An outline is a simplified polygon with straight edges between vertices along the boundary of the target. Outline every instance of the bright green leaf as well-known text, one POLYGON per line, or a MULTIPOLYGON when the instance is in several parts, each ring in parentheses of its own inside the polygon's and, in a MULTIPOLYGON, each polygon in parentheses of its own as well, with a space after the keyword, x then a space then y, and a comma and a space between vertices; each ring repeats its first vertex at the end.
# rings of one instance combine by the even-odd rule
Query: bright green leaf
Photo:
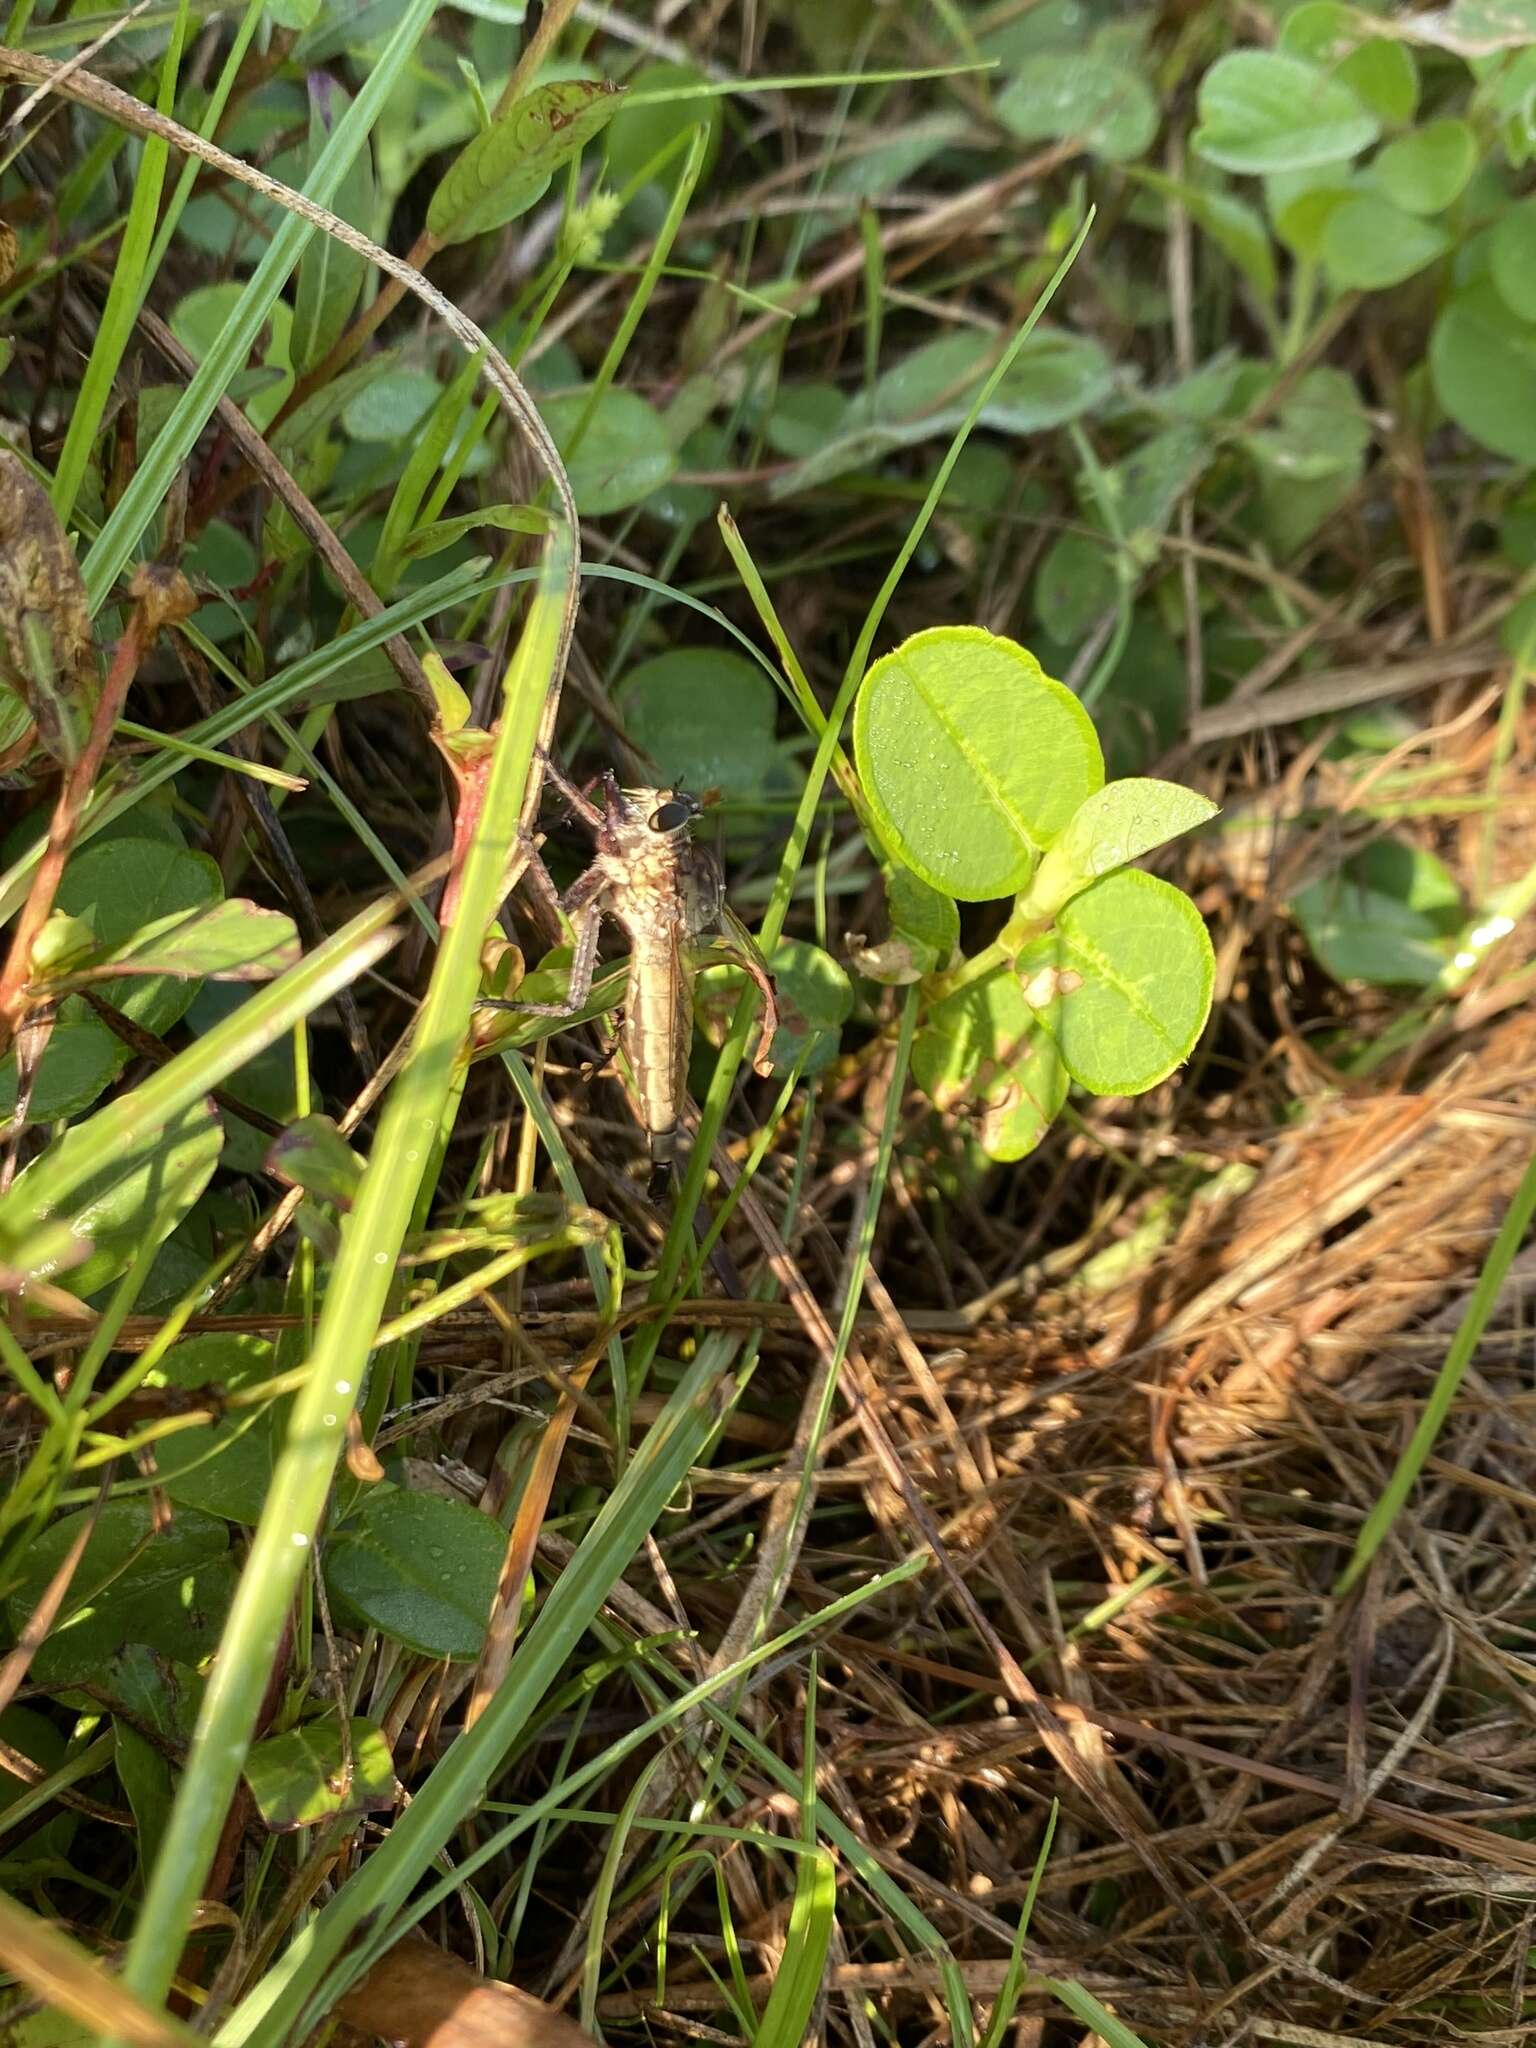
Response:
POLYGON ((541 85, 517 101, 492 127, 476 136, 453 163, 435 191, 428 208, 427 229, 440 243, 460 242, 507 224, 537 202, 549 185, 550 177, 611 121, 621 103, 621 89, 606 80, 565 79, 541 85))
POLYGON ((392 1753, 383 1729, 370 1720, 354 1716, 349 1722, 345 1744, 339 1724, 331 1720, 310 1722, 253 1746, 247 1759, 244 1773, 266 1828, 279 1833, 347 1816, 393 1810, 397 1800, 392 1753))
POLYGON ((1388 200, 1407 212, 1428 216, 1438 214, 1453 204, 1465 188, 1477 163, 1477 141, 1470 123, 1458 117, 1444 117, 1389 142, 1376 156, 1370 171, 1388 200))
POLYGON ((1340 290, 1382 290, 1397 285, 1442 256, 1451 244, 1441 226, 1405 211, 1379 195, 1367 192, 1354 195, 1329 212, 1321 234, 1321 255, 1332 282, 1340 290))
POLYGON ((493 1519, 445 1498, 379 1487, 370 1492, 326 1547, 326 1578, 332 1597, 356 1618, 424 1655, 469 1660, 479 1655, 496 1590, 505 1549, 505 1533, 493 1519))
POLYGON ((880 832, 889 850, 934 888, 962 900, 987 900, 1024 887, 1039 855, 1103 779, 1102 755, 1091 721, 1072 692, 1044 674, 1034 656, 1012 642, 975 627, 940 627, 921 632, 873 665, 860 686, 854 717, 854 756, 880 832))
POLYGON ((1048 1030, 1073 1078, 1097 1095, 1132 1095, 1152 1088, 1189 1057, 1209 1014, 1214 984, 1214 952, 1203 920, 1188 896, 1168 883, 1134 868, 1120 868, 1067 902, 1052 930, 1026 946, 1014 965, 1027 1003, 1048 1030))
POLYGON ((1199 91, 1199 123, 1192 140, 1197 154, 1224 169, 1238 173, 1259 174, 1333 162, 1356 155, 1377 139, 1378 121, 1346 83, 1306 62, 1277 52, 1244 49, 1221 57, 1203 76, 1199 91))
POLYGON ((1111 782, 1089 796, 1045 855, 1021 907, 1023 914, 1054 917, 1065 903, 1101 877, 1132 862, 1158 846, 1205 823, 1216 814, 1217 806, 1200 794, 1180 784, 1149 778, 1127 778, 1111 782))

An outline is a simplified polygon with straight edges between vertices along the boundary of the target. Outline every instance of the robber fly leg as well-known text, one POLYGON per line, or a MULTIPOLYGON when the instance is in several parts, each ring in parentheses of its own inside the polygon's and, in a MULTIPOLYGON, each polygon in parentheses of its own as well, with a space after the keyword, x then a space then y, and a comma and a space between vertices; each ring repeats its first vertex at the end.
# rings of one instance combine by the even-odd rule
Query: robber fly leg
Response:
POLYGON ((547 778, 567 801, 566 811, 551 822, 551 829, 556 829, 570 817, 579 817, 589 830, 596 832, 602 824, 602 815, 590 800, 591 792, 602 778, 596 774, 579 786, 571 781, 548 753, 542 756, 547 778))
POLYGON ((567 1017, 577 1012, 589 998, 594 977, 603 910, 600 900, 606 877, 594 870, 580 878, 561 904, 572 926, 575 941, 567 993, 561 1004, 540 1004, 484 997, 479 999, 479 1007, 532 1015, 567 1017))

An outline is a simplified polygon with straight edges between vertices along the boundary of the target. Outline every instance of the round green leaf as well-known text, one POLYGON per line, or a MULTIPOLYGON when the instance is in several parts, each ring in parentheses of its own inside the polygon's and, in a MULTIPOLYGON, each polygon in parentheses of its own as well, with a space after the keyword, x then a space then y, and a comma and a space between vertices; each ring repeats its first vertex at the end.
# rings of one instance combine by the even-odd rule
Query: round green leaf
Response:
POLYGON ((480 1653, 505 1551, 506 1534, 492 1518, 438 1496, 375 1487, 329 1543, 326 1554, 326 1578, 331 1595, 360 1620, 424 1655, 469 1660, 480 1653))
POLYGON ((1144 74, 1101 50, 1047 51, 1025 60, 994 104, 997 117, 1019 140, 1031 141, 1080 137, 1090 153, 1108 161, 1125 161, 1143 154, 1155 137, 1159 123, 1158 103, 1144 74))
POLYGON ((1358 154, 1376 139, 1379 122, 1345 82, 1300 59, 1277 52, 1242 50, 1221 57, 1203 77, 1198 95, 1199 123, 1192 140, 1198 154, 1224 169, 1238 173, 1259 174, 1333 162, 1358 154))
POLYGON ((597 518, 637 505, 669 479, 676 468, 676 455, 662 419, 652 406, 633 391, 609 388, 601 397, 572 455, 566 454, 589 407, 589 392, 585 389, 550 399, 543 406, 545 422, 566 461, 571 487, 582 515, 597 518))
POLYGON ((1045 675, 1035 657, 1013 642, 974 627, 940 627, 921 632, 873 665, 861 683, 854 719, 854 755, 878 828, 889 850, 933 887, 959 900, 986 900, 1014 892, 1026 884, 1038 856, 1103 780, 1102 754, 1091 720, 1071 691, 1045 675))
MULTIPOLYGON (((287 1401, 270 1407, 238 1409, 210 1426, 170 1434, 154 1447, 159 1482, 173 1501, 246 1526, 256 1525, 267 1496, 280 1441, 279 1413, 286 1413, 287 1401)), ((215 1409, 219 1397, 272 1376, 274 1348, 266 1340, 236 1333, 207 1333, 172 1346, 151 1375, 148 1383, 190 1391, 209 1389, 215 1409)))
POLYGON ((1536 385, 1536 327, 1517 318, 1496 291, 1485 283, 1471 285, 1449 302, 1437 321, 1430 341, 1429 360, 1436 396, 1450 418, 1483 446, 1525 464, 1536 464, 1536 410, 1531 401, 1536 385))
POLYGON ((1057 1050, 1024 999, 1020 982, 1004 967, 943 998, 928 1011, 913 1046, 913 1075, 938 1109, 974 1119, 977 1138, 988 1156, 1001 1161, 1023 1158, 1040 1143, 1066 1100, 1070 1080, 1057 1050))
POLYGON ((774 734, 777 692, 758 665, 737 653, 704 648, 678 648, 641 663, 625 680, 617 696, 630 738, 656 762, 662 780, 700 794, 715 787, 733 798, 760 794, 777 752, 774 734))
POLYGON ((1060 535, 1048 549, 1037 572, 1034 589, 1035 612, 1045 633, 1067 647, 1082 638, 1115 602, 1120 587, 1113 558, 1107 543, 1070 532, 1060 535))
MULTIPOLYGON (((110 1500, 102 1510, 71 1581, 64 1608, 30 1668, 33 1680, 52 1689, 91 1681, 123 1644, 139 1644, 194 1665, 215 1646, 236 1578, 228 1556, 228 1530, 223 1522, 188 1509, 177 1513, 168 1527, 156 1530, 149 1502, 142 1496, 110 1500)), ((92 1511, 84 1510, 53 1523, 29 1548, 6 1608, 13 1628, 20 1630, 92 1511)))
POLYGON ((366 442, 400 443, 423 422, 442 394, 437 380, 428 371, 405 368, 374 377, 349 400, 342 412, 342 423, 351 439, 366 442))
MULTIPOLYGON (((220 870, 211 859, 161 839, 118 837, 91 841, 74 854, 65 869, 56 905, 70 915, 87 919, 96 935, 98 958, 125 950, 135 934, 154 921, 219 903, 223 894, 220 870)), ((196 992, 197 980, 171 975, 128 975, 97 983, 99 996, 149 1031, 162 1034, 185 1013, 196 992)))
POLYGON ((1385 196, 1404 211, 1427 216, 1443 212, 1459 197, 1469 181, 1477 161, 1477 142, 1471 125, 1463 119, 1446 116, 1389 142, 1379 153, 1370 169, 1385 196))
POLYGON ((1340 289, 1381 290, 1397 285, 1444 254, 1450 245, 1449 236, 1441 226, 1408 213, 1377 194, 1361 193, 1329 211, 1321 236, 1321 255, 1333 283, 1340 289))
POLYGON ((1342 0, 1304 0, 1286 16, 1277 45, 1282 53, 1308 62, 1337 77, 1350 87, 1364 106, 1384 122, 1399 125, 1410 119, 1418 100, 1418 77, 1412 54, 1402 43, 1373 33, 1376 24, 1361 10, 1342 4, 1342 0))
POLYGON ((1427 986, 1446 968, 1465 914, 1459 889, 1449 871, 1434 856, 1401 840, 1383 837, 1331 874, 1299 891, 1290 906, 1317 960, 1334 979, 1388 986, 1427 986))
POLYGON ((246 1761, 245 1776, 266 1827, 276 1833, 314 1825, 340 1816, 392 1810, 397 1799, 392 1754, 384 1731, 374 1722, 356 1716, 349 1721, 345 1745, 338 1724, 332 1720, 310 1722, 253 1746, 246 1761))
POLYGON ((1354 197, 1355 188, 1347 173, 1336 168, 1313 172, 1281 174, 1266 179, 1266 199, 1277 236, 1296 254, 1312 261, 1320 256, 1323 237, 1332 214, 1354 197))
POLYGON ((1071 900, 1061 912, 1054 930, 1028 945, 1015 963, 1025 1001, 1049 1031, 1074 1079, 1098 1095, 1133 1095, 1153 1087, 1189 1057, 1209 1014, 1214 984, 1214 953, 1203 919, 1189 898, 1171 884, 1133 868, 1120 868, 1071 900))
MULTIPOLYGON (((89 1107, 118 1076, 131 1057, 130 1051, 79 997, 69 997, 61 1007, 34 1079, 28 1111, 28 1124, 35 1126, 75 1115, 89 1107)), ((0 1122, 10 1117, 16 1108, 19 1081, 15 1051, 0 1059, 0 1122)))
POLYGON ((1490 245, 1490 265, 1492 277, 1505 304, 1523 321, 1536 322, 1536 199, 1526 199, 1506 211, 1493 230, 1490 245))

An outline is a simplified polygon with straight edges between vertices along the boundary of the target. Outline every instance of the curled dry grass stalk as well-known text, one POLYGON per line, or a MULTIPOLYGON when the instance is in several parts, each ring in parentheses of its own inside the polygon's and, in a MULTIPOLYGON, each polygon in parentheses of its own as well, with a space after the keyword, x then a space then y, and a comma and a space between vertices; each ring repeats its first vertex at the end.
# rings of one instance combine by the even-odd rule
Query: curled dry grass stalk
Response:
MULTIPOLYGON (((382 648, 405 694, 278 724, 305 678, 240 678, 250 703, 155 672, 147 725, 276 756, 289 785, 281 813, 218 798, 208 838, 231 877, 262 848, 310 952, 252 1005, 268 1042, 329 1000, 354 1007, 284 1110, 324 1103, 368 1151, 337 1241, 258 1168, 261 1211, 221 1216, 209 1283, 139 1306, 137 1264, 105 1308, 40 1288, 6 1339, 11 1531, 35 1535, 52 1505, 100 1511, 101 1464, 131 1501, 174 1442, 297 1391, 277 1508, 244 1536, 241 1590, 197 1728, 146 1724, 93 1674, 24 1692, 66 1723, 84 1702, 112 1715, 123 1799, 158 1855, 124 1849, 123 1806, 74 1790, 113 1760, 104 1741, 48 1770, 1 1741, 22 1841, 61 1809, 115 1845, 105 1865, 135 1891, 135 1927, 113 1918, 70 1860, 27 1875, 99 1952, 129 1940, 123 1994, 18 1914, 0 1950, 32 1991, 91 2027, 150 2041, 184 2030, 153 2015, 174 1981, 228 2046, 351 2023, 380 2033, 394 1937, 419 1920, 453 1995, 507 1974, 611 2038, 928 2040, 978 2034, 1005 1991, 1019 2041, 1523 2040, 1530 1901, 1533 1456, 1521 1254, 1481 1325, 1411 1499, 1356 1583, 1340 1577, 1441 1374, 1494 1233, 1523 1186, 1536 1106, 1529 979, 1473 961, 1420 1003, 1323 976, 1290 907, 1311 876, 1389 820, 1442 857, 1469 902, 1536 870, 1524 684, 1503 685, 1494 640, 1510 577, 1448 544, 1484 520, 1480 477, 1442 487, 1423 445, 1395 426, 1380 466, 1279 567, 1227 498, 1176 492, 1151 568, 1111 515, 1118 581, 1075 649, 1073 680, 1143 741, 1138 765, 1195 779, 1225 807, 1221 834, 1180 855, 1220 963, 1217 1019, 1192 1067, 1138 1102, 1080 1103, 1021 1168, 979 1172, 963 1117, 940 1118, 910 1084, 915 997, 866 992, 840 1056, 774 1106, 715 1070, 701 1152, 670 1232, 637 1198, 624 1099, 545 1046, 463 1058, 488 919, 538 811, 540 743, 626 735, 628 658, 676 587, 786 662, 821 768, 849 790, 823 708, 858 681, 861 627, 889 606, 889 639, 941 617, 1017 626, 1048 542, 1113 502, 1092 436, 1009 446, 1016 463, 987 519, 943 497, 918 576, 882 580, 932 465, 894 463, 858 483, 790 489, 771 414, 747 401, 808 363, 840 378, 861 319, 869 369, 925 323, 996 327, 998 348, 1034 306, 1076 220, 1012 218, 1093 156, 1081 137, 927 191, 915 173, 826 254, 807 224, 737 319, 698 304, 689 229, 717 236, 828 200, 828 174, 882 141, 834 90, 740 97, 795 144, 771 173, 740 133, 739 183, 694 190, 707 153, 695 130, 671 212, 540 316, 520 300, 520 355, 494 292, 525 285, 569 219, 576 179, 442 289, 326 209, 85 70, 18 48, 0 64, 344 240, 394 281, 310 368, 317 390, 411 292, 446 334, 480 357, 513 426, 493 457, 523 496, 542 473, 566 530, 510 528, 493 597, 435 584, 479 667, 499 750, 455 757, 457 810, 422 763, 454 700, 399 591, 374 591, 338 531, 390 504, 398 475, 306 487, 212 371, 142 305, 135 329, 184 382, 158 475, 97 508, 98 607, 203 434, 271 495, 346 605, 346 653, 382 648), (405 1489, 480 1506, 512 1531, 517 1569, 501 1576, 495 1678, 334 1613, 309 1546, 380 1459, 405 1489), (677 485, 715 493, 726 476, 741 526, 592 520, 582 633, 572 638, 579 528, 563 462, 515 369, 577 342, 618 387, 678 401, 703 365, 732 430, 677 485), (638 1280, 589 1241, 547 1276, 517 1254, 423 1322, 395 1268, 401 1246, 445 1276, 483 1193, 554 1180, 627 1228, 638 1280), (262 1834, 243 1753, 305 1716, 379 1728, 410 1803, 262 1834), (1147 586, 1185 606, 1171 733, 1115 678, 1147 586), (261 1336, 270 1377, 235 1391, 195 1384, 173 1411, 139 1384, 175 1340, 261 1336), (387 962, 376 869, 451 846, 445 940, 418 894, 419 942, 387 962), (712 1165, 741 1300, 709 1290, 685 1228, 712 1165), (1390 699, 1416 722, 1394 748, 1335 746, 1345 713, 1390 699), (334 874, 297 841, 341 817, 358 834, 334 874)), ((873 868, 843 812, 809 866, 744 834, 739 890, 779 928, 836 939, 880 914, 873 868)), ((1324 361, 1387 398, 1380 338, 1347 295, 1323 311, 1230 429, 1232 447, 1324 361)), ((145 1104, 179 1114, 251 1049, 232 1025, 161 1049, 99 1116, 126 1134, 145 1104)), ((1108 214, 1073 282, 1072 318, 1142 348, 1105 249, 1147 231, 1101 164, 1108 214)), ((55 1560, 4 1684, 26 1687, 95 1522, 55 1560)), ((1168 343, 1195 370, 1189 214, 1172 202, 1168 343)), ((127 809, 123 785, 80 790, 71 840, 127 809)), ((655 24, 602 15, 651 54, 676 57, 674 8, 655 24)), ((278 301, 280 265, 248 281, 248 342, 278 301)), ((551 5, 505 102, 573 11, 551 5)), ((58 287, 85 333, 102 277, 58 287)), ((115 280, 103 412, 126 349, 115 280)), ((519 930, 531 951, 561 935, 537 899, 519 930)), ((988 89, 965 74, 949 89, 978 120, 988 89)), ((19 910, 37 868, 23 853, 5 879, 19 910)))

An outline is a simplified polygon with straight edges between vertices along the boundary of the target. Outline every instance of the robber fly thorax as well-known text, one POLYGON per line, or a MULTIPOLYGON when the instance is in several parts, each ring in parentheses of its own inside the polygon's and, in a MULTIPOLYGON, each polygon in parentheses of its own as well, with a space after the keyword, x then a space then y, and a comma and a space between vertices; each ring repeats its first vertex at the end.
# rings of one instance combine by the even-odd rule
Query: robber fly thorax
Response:
POLYGON ((693 1032, 693 943, 723 923, 727 946, 764 992, 765 1006, 755 1064, 760 1074, 770 1071, 768 1052, 777 1023, 772 983, 753 940, 726 906, 723 876, 713 852, 692 842, 691 828, 703 809, 699 800, 685 790, 652 787, 620 788, 611 774, 601 777, 603 808, 599 810, 550 765, 551 776, 594 835, 595 859, 561 900, 575 940, 566 1003, 554 1007, 496 1003, 493 1007, 546 1008, 546 1014, 573 1014, 590 994, 602 920, 609 915, 623 930, 631 945, 618 1043, 628 1065, 650 1150, 653 1194, 664 1188, 675 1159, 693 1032))

